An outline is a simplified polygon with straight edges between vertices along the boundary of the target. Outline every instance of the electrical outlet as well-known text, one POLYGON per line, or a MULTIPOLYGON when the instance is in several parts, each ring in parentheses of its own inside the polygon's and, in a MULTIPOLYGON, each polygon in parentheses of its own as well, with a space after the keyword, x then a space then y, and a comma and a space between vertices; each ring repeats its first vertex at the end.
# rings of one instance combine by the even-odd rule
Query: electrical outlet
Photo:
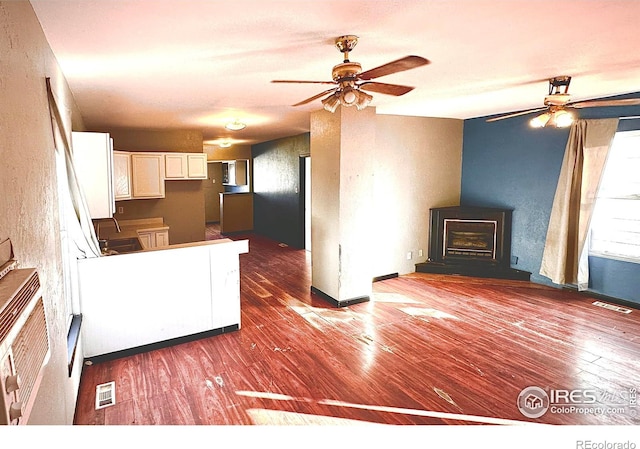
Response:
POLYGON ((411 260, 412 258, 412 252, 407 252, 406 256, 407 260, 411 260))
POLYGON ((123 214, 124 212, 124 208, 123 206, 119 206, 118 209, 118 214, 123 214))
POLYGON ((424 250, 420 249, 418 251, 418 257, 423 257, 423 251, 424 250))

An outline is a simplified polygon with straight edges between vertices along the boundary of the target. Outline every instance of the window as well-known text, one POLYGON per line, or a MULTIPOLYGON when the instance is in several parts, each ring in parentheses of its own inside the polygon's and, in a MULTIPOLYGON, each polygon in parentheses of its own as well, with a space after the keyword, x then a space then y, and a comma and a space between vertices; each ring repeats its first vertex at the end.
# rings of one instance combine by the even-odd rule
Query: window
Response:
POLYGON ((597 196, 591 223, 591 232, 590 255, 640 263, 640 130, 620 132, 616 133, 612 146, 609 153, 597 196))

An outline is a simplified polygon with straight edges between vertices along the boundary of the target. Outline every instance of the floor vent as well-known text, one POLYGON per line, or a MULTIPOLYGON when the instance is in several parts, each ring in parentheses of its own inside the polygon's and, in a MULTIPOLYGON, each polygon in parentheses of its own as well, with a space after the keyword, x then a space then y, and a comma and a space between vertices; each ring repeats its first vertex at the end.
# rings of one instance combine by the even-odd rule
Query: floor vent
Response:
POLYGON ((115 382, 108 382, 110 383, 101 384, 96 386, 96 403, 95 408, 96 410, 110 406, 115 404, 115 382))
POLYGON ((617 312, 626 314, 630 314, 633 310, 625 308, 619 306, 606 303, 600 301, 596 301, 592 303, 593 305, 617 312))

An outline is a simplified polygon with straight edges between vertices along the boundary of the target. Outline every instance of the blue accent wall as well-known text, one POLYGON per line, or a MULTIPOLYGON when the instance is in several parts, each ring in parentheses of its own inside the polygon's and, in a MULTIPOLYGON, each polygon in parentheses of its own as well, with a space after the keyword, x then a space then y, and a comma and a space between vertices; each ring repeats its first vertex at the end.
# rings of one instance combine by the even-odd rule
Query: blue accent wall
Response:
MULTIPOLYGON (((549 279, 538 274, 540 268, 548 224, 559 174, 569 133, 568 129, 531 129, 528 123, 533 114, 489 123, 485 122, 487 117, 465 120, 464 127, 461 190, 461 204, 509 208, 513 209, 512 250, 512 267, 531 272, 533 282, 552 285, 549 279)), ((640 304, 640 264, 591 257, 590 289, 596 293, 640 304)), ((624 116, 640 116, 640 106, 589 108, 579 110, 581 118, 602 118, 624 116)), ((640 129, 640 120, 620 120, 619 130, 640 129)), ((638 98, 639 92, 612 98, 638 98)))

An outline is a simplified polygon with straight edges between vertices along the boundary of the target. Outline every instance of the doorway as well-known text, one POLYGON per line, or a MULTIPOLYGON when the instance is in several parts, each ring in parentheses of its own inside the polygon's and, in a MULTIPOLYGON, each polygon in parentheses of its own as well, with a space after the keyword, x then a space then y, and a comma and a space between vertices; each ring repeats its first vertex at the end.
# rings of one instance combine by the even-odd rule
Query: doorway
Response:
POLYGON ((301 229, 300 231, 303 238, 304 249, 309 252, 311 251, 312 242, 311 241, 311 224, 312 220, 311 213, 311 159, 310 154, 305 154, 299 156, 300 192, 299 197, 300 219, 301 229))

